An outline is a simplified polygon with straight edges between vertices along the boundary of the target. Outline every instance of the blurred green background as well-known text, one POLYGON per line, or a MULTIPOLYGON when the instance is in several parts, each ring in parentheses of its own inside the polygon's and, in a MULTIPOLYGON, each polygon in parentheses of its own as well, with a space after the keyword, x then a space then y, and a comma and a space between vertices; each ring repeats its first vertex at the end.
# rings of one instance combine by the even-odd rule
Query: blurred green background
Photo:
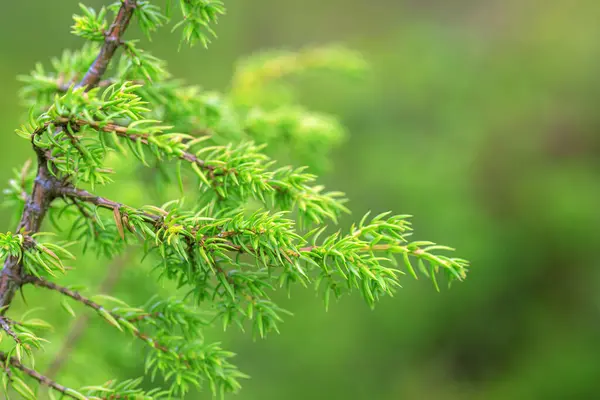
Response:
MULTIPOLYGON (((598 0, 307 0, 300 2, 268 0, 226 1, 228 12, 217 28, 220 38, 208 49, 177 49, 178 36, 165 32, 147 46, 156 55, 167 60, 174 75, 212 90, 226 90, 236 60, 255 51, 276 48, 293 49, 334 42, 359 50, 372 66, 367 78, 360 80, 309 80, 302 83, 302 103, 315 109, 338 114, 352 135, 333 155, 333 169, 322 180, 331 188, 348 192, 355 215, 390 210, 415 215, 416 237, 451 245, 473 264, 467 281, 437 294, 430 283, 405 277, 402 289, 371 312, 358 296, 343 299, 327 312, 312 291, 297 290, 281 304, 295 313, 282 326, 282 334, 261 341, 233 330, 208 332, 238 354, 237 364, 253 378, 246 382, 238 399, 591 399, 600 396, 600 143, 600 25, 598 0)), ((69 34, 72 13, 78 12, 77 0, 4 2, 0 8, 0 127, 3 132, 0 181, 7 181, 12 169, 33 155, 27 143, 12 133, 24 120, 25 110, 18 104, 16 75, 27 73, 37 61, 46 62, 66 48, 78 48, 82 41, 69 34)), ((89 328, 57 379, 75 386, 140 375, 143 367, 139 349, 92 317, 89 328)), ((41 370, 55 355, 73 320, 59 307, 57 296, 26 291, 29 306, 46 306, 41 316, 57 324, 45 356, 37 358, 41 370)), ((134 304, 142 303, 159 289, 146 268, 129 259, 114 292, 134 304)), ((98 287, 109 262, 88 257, 78 261, 68 280, 98 287)), ((1 231, 15 229, 12 210, 0 210, 1 231)), ((105 2, 86 0, 87 5, 101 5, 105 2)), ((189 398, 211 398, 207 392, 189 398)), ((16 310, 27 309, 20 300, 16 310)), ((144 192, 127 196, 143 198, 144 192)))

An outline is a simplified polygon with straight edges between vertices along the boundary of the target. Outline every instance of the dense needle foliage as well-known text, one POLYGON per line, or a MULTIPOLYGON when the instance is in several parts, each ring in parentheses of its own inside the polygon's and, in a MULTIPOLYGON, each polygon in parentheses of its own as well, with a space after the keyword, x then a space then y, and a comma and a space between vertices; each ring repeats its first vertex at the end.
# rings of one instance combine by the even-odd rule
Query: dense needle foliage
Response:
POLYGON ((365 68, 360 56, 339 47, 261 54, 239 64, 228 93, 206 92, 173 79, 163 63, 123 35, 132 20, 148 36, 173 19, 184 43, 208 45, 214 35, 213 26, 225 10, 220 0, 183 0, 158 4, 147 1, 123 0, 98 11, 82 6, 71 31, 87 41, 80 51, 67 51, 48 68, 41 65, 22 79, 26 84, 21 94, 31 110, 29 121, 16 132, 32 144, 38 163, 26 162, 5 191, 7 201, 16 207, 21 218, 17 231, 0 234, 0 255, 5 261, 0 281, 0 328, 12 347, 0 355, 4 365, 3 386, 27 398, 37 398, 38 384, 51 388, 50 395, 84 399, 140 398, 151 399, 181 397, 192 387, 206 387, 216 395, 238 391, 243 374, 232 363, 233 353, 203 339, 202 329, 213 323, 249 327, 260 338, 275 330, 286 312, 271 300, 269 292, 296 284, 315 287, 328 306, 331 298, 357 290, 370 307, 399 286, 398 259, 411 276, 426 275, 437 287, 439 273, 448 282, 465 278, 467 261, 442 255, 451 248, 409 238, 412 232, 408 215, 366 215, 348 229, 328 230, 347 209, 343 193, 323 189, 306 167, 279 166, 269 155, 288 148, 292 160, 319 170, 326 166, 328 150, 342 139, 345 131, 334 117, 304 109, 295 100, 286 78, 312 70, 330 70, 354 75, 365 68), (147 391, 144 377, 75 389, 65 387, 34 370, 35 351, 43 350, 45 322, 26 315, 14 320, 6 315, 13 298, 24 284, 62 294, 66 311, 74 314, 69 302, 79 302, 97 312, 111 326, 147 344, 146 375, 158 389, 147 391), (99 257, 113 258, 130 245, 142 244, 146 258, 155 263, 156 279, 173 280, 185 295, 166 299, 153 299, 138 308, 106 295, 87 296, 84 289, 61 286, 57 283, 79 251, 95 251, 99 257), (152 179, 175 183, 181 195, 165 204, 130 205, 98 195, 99 188, 120 178, 116 167, 123 158, 150 169, 152 179), (53 235, 40 229, 46 216, 58 229, 61 221, 69 221, 70 229, 53 235))

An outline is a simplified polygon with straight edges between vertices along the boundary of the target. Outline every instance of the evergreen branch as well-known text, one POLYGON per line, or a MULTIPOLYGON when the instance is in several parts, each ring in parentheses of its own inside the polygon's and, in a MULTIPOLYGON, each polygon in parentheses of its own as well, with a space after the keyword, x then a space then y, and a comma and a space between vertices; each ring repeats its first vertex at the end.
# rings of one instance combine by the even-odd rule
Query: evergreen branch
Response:
MULTIPOLYGON (((150 145, 149 138, 153 135, 150 133, 132 133, 128 127, 116 124, 96 121, 90 121, 82 119, 72 119, 64 117, 58 117, 53 123, 65 126, 68 124, 73 124, 80 127, 88 126, 98 131, 109 133, 115 133, 120 137, 127 139, 133 142, 139 141, 145 145, 150 145)), ((185 151, 181 151, 176 153, 179 159, 198 165, 202 169, 214 172, 217 168, 214 166, 209 164, 192 153, 185 151)), ((41 127, 33 133, 36 135, 44 131, 41 127)), ((234 171, 224 170, 221 174, 226 174, 230 172, 236 173, 234 171)), ((47 123, 44 125, 47 126, 52 123, 47 123)))
POLYGON ((23 278, 21 282, 23 284, 32 284, 35 286, 44 288, 55 291, 64 295, 91 308, 100 313, 106 311, 103 306, 83 296, 78 292, 70 289, 66 287, 61 286, 54 283, 45 279, 28 275, 23 278))
MULTIPOLYGON (((66 83, 58 80, 56 82, 56 91, 60 93, 65 93, 69 91, 71 87, 77 84, 76 82, 70 81, 66 83)), ((113 78, 108 79, 103 79, 98 82, 95 87, 102 88, 107 88, 119 82, 113 78)), ((147 82, 143 80, 133 80, 132 83, 141 86, 147 82)))
POLYGON ((160 316, 160 312, 155 312, 151 313, 148 313, 140 314, 126 319, 130 322, 135 323, 156 318, 160 316))
MULTIPOLYGON (((202 248, 201 254, 204 260, 209 260, 207 253, 229 251, 249 254, 264 262, 263 258, 265 253, 271 254, 278 265, 289 265, 296 266, 296 259, 315 264, 327 270, 328 259, 340 258, 336 263, 350 261, 361 266, 362 280, 382 282, 370 269, 380 272, 391 285, 396 284, 396 279, 391 270, 381 268, 381 261, 374 253, 382 253, 390 256, 401 255, 407 268, 416 279, 417 276, 409 257, 417 258, 421 272, 432 279, 437 288, 435 274, 440 267, 447 271, 451 279, 463 280, 468 263, 464 260, 436 255, 429 251, 436 250, 453 250, 430 242, 407 242, 405 237, 410 228, 410 223, 406 220, 407 216, 397 216, 387 217, 388 213, 377 215, 369 224, 365 224, 366 215, 358 228, 351 229, 351 234, 344 236, 337 233, 325 239, 322 244, 315 243, 309 246, 299 247, 306 239, 289 230, 273 231, 272 224, 291 227, 291 221, 282 218, 276 214, 270 217, 265 214, 258 220, 266 218, 267 223, 253 228, 252 217, 247 222, 239 221, 238 227, 226 228, 229 218, 220 223, 209 225, 218 230, 200 231, 203 227, 197 224, 194 218, 188 219, 176 214, 170 217, 178 223, 171 223, 162 216, 145 212, 68 185, 60 190, 61 195, 91 203, 99 207, 112 210, 123 210, 130 220, 133 215, 141 216, 146 223, 151 223, 155 228, 155 236, 162 231, 170 243, 174 234, 182 234, 189 247, 198 246, 202 248), (279 235, 278 244, 275 248, 271 241, 272 235, 279 235), (253 237, 261 240, 252 240, 242 241, 242 237, 253 237), (424 262, 430 263, 430 268, 426 268, 424 262)), ((222 269, 211 262, 213 268, 224 276, 228 276, 222 269)), ((384 292, 389 292, 387 284, 383 284, 384 292)), ((349 276, 342 272, 345 279, 349 276)), ((170 214, 162 209, 165 215, 170 214)))
MULTIPOLYGON (((80 52, 65 52, 48 75, 40 64, 24 81, 29 85, 21 92, 32 106, 29 121, 16 132, 31 143, 38 159, 37 174, 30 173, 27 163, 10 183, 10 201, 24 207, 16 233, 0 233, 0 257, 5 263, 0 272, 0 329, 17 342, 15 360, 12 351, 1 355, 13 388, 28 399, 36 396, 22 380, 27 375, 66 395, 80 399, 86 398, 21 365, 21 351, 32 357, 31 346, 39 348, 44 340, 32 331, 45 326, 43 321, 31 320, 18 323, 3 316, 20 286, 27 284, 60 293, 64 307, 72 314, 70 299, 91 308, 117 329, 128 332, 149 346, 144 374, 152 378, 159 372, 171 386, 167 392, 141 390, 142 378, 83 389, 88 397, 110 399, 137 397, 152 400, 164 394, 169 397, 183 395, 192 387, 207 382, 215 395, 238 391, 243 375, 228 361, 234 354, 198 338, 207 322, 184 300, 171 299, 134 309, 119 300, 104 295, 88 298, 72 288, 60 286, 45 277, 67 272, 62 259, 75 257, 56 243, 38 243, 39 230, 47 212, 59 231, 62 214, 75 217, 68 235, 83 239, 83 252, 91 240, 100 252, 112 257, 134 237, 144 241, 145 253, 157 255, 159 276, 174 280, 178 288, 185 287, 196 301, 213 306, 226 328, 232 321, 242 327, 246 320, 252 320, 254 330, 262 336, 276 328, 284 311, 269 299, 272 289, 313 282, 322 290, 326 306, 330 296, 358 290, 371 308, 381 296, 393 294, 400 283, 399 259, 416 279, 416 270, 431 278, 437 289, 436 275, 442 270, 450 282, 464 279, 469 262, 437 253, 453 250, 430 242, 407 240, 412 233, 408 216, 383 213, 367 221, 368 214, 345 234, 340 231, 320 237, 326 229, 323 222, 336 219, 347 210, 342 192, 326 192, 304 168, 273 168, 275 162, 265 153, 278 143, 293 144, 294 152, 311 160, 301 162, 308 166, 345 135, 337 119, 293 105, 278 85, 284 77, 311 69, 360 70, 364 65, 355 54, 333 49, 278 54, 253 60, 236 72, 231 92, 224 96, 185 86, 170 77, 164 62, 122 37, 134 16, 146 36, 171 18, 150 1, 122 0, 98 11, 82 5, 83 14, 74 16, 73 33, 90 41, 80 52), (134 207, 94 194, 94 185, 112 183, 111 154, 132 155, 144 165, 160 167, 160 178, 171 178, 165 162, 176 163, 176 177, 183 194, 188 182, 180 167, 189 166, 199 184, 200 204, 189 211, 182 208, 183 198, 157 206, 134 207), (113 76, 104 77, 119 47, 124 47, 113 76), (304 221, 320 226, 307 233, 302 231, 304 221), (252 213, 247 207, 255 202, 264 205, 252 213), (105 19, 108 10, 114 14, 112 25, 105 19), (123 305, 106 309, 107 300, 123 305), (91 185, 90 191, 79 188, 82 183, 91 185), (53 207, 54 200, 62 200, 61 207, 53 207), (113 210, 111 219, 103 210, 113 210), (281 97, 275 100, 266 90, 281 97)), ((208 43, 213 25, 224 11, 221 0, 178 0, 184 20, 179 23, 184 41, 208 43)), ((76 340, 86 319, 72 331, 76 340)))
POLYGON ((85 397, 83 397, 78 393, 72 389, 66 387, 32 369, 25 366, 13 357, 9 357, 5 352, 0 352, 0 361, 13 367, 39 382, 41 384, 63 394, 61 395, 80 400, 85 397))
MULTIPOLYGON (((59 194, 74 201, 81 201, 90 203, 98 207, 113 211, 118 210, 122 220, 121 209, 127 214, 127 210, 131 210, 131 213, 143 217, 147 223, 164 228, 180 231, 188 231, 192 234, 187 238, 196 237, 194 233, 198 231, 199 227, 192 225, 191 226, 179 224, 165 225, 162 216, 146 212, 109 199, 104 197, 95 195, 83 189, 80 189, 70 185, 66 185, 58 189, 59 194)), ((232 250, 239 252, 243 252, 247 251, 252 255, 255 251, 249 251, 248 247, 237 245, 224 239, 245 233, 249 233, 260 234, 251 230, 239 231, 232 230, 228 231, 222 231, 213 236, 202 236, 196 239, 201 245, 207 241, 213 239, 219 239, 232 250)), ((310 251, 314 248, 310 247, 307 251, 310 251)), ((267 232, 261 232, 262 235, 267 232)), ((289 254, 296 254, 292 252, 289 254)))
POLYGON ((90 67, 81 81, 77 86, 80 87, 85 87, 89 89, 96 86, 101 79, 105 72, 118 47, 122 44, 122 37, 128 26, 132 17, 137 4, 136 0, 123 0, 115 19, 108 31, 105 33, 104 42, 97 57, 90 67))
MULTIPOLYGON (((68 91, 72 86, 77 85, 77 82, 71 81, 65 83, 57 79, 56 84, 56 91, 60 93, 64 93, 68 91)), ((104 79, 97 82, 96 87, 103 88, 109 87, 110 86, 116 83, 114 79, 104 79)))
POLYGON ((91 399, 98 400, 146 400, 173 399, 173 396, 169 394, 169 392, 157 388, 149 390, 145 390, 141 388, 143 380, 143 376, 137 379, 120 382, 112 380, 100 386, 89 387, 82 389, 83 393, 91 399))
MULTIPOLYGON (((120 215, 114 220, 118 224, 122 224, 123 217, 122 212, 123 210, 127 216, 127 210, 131 210, 131 213, 142 217, 146 222, 151 224, 156 227, 168 229, 172 229, 192 232, 191 237, 196 236, 192 233, 198 230, 198 226, 187 226, 179 224, 165 225, 162 216, 149 213, 103 197, 95 195, 83 189, 80 189, 70 185, 64 186, 58 189, 59 194, 76 202, 79 201, 87 202, 101 208, 114 211, 115 216, 120 215)), ((213 236, 203 236, 197 239, 202 245, 206 241, 212 239, 225 239, 243 233, 235 231, 223 231, 213 236)), ((244 247, 236 245, 231 242, 226 241, 224 242, 229 248, 238 252, 244 252, 244 247)))

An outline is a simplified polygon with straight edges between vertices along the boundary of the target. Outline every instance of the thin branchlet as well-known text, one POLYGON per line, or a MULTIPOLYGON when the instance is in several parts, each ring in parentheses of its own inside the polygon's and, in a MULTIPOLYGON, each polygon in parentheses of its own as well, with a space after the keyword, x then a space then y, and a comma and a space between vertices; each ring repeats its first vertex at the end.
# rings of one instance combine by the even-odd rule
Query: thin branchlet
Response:
POLYGON ((0 316, 0 328, 8 334, 17 344, 21 344, 21 341, 18 336, 12 329, 10 325, 15 323, 15 321, 13 321, 6 317, 2 316, 0 316))
POLYGON ((77 397, 77 393, 75 391, 64 386, 47 377, 32 369, 25 366, 14 357, 9 357, 5 352, 0 352, 0 361, 9 366, 9 368, 14 368, 20 371, 31 378, 37 381, 41 384, 61 393, 64 396, 75 399, 81 399, 81 395, 77 397))
POLYGON ((191 362, 184 355, 177 353, 175 349, 170 348, 148 334, 142 332, 136 327, 130 324, 140 322, 147 318, 150 314, 142 314, 135 317, 127 318, 112 311, 108 310, 100 304, 84 296, 79 292, 63 286, 58 285, 45 279, 31 276, 28 276, 23 279, 22 284, 29 284, 57 292, 78 302, 95 311, 104 317, 113 325, 122 330, 121 324, 127 324, 132 334, 137 338, 158 351, 172 355, 189 367, 191 362))

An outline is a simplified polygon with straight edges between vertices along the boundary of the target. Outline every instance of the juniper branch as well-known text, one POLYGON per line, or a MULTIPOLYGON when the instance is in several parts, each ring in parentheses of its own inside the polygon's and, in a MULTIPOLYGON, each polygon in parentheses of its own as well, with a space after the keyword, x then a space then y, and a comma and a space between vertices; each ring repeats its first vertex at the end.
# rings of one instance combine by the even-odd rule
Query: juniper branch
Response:
MULTIPOLYGON (((87 46, 77 53, 66 52, 61 59, 53 62, 56 74, 48 76, 41 65, 24 80, 30 84, 23 92, 33 106, 29 122, 16 132, 31 142, 39 160, 35 179, 26 166, 7 192, 19 206, 30 187, 16 233, 0 234, 0 257, 6 260, 0 275, 0 316, 6 311, 17 289, 26 284, 54 291, 95 311, 113 326, 128 332, 151 347, 146 363, 146 373, 153 378, 157 372, 171 385, 168 397, 184 395, 190 386, 208 382, 214 394, 237 391, 242 374, 227 360, 234 354, 197 339, 206 323, 187 302, 175 299, 134 310, 117 299, 103 298, 125 306, 110 309, 70 288, 58 285, 47 278, 67 272, 62 260, 74 256, 59 244, 41 242, 39 231, 46 213, 55 223, 63 215, 76 217, 69 235, 84 238, 83 252, 91 241, 101 252, 113 258, 133 235, 144 242, 145 253, 158 261, 159 276, 174 280, 178 288, 187 288, 195 301, 209 303, 226 328, 232 321, 243 327, 244 320, 252 320, 254 329, 262 336, 277 327, 282 311, 268 296, 275 287, 314 282, 328 305, 330 292, 338 297, 345 291, 359 290, 371 308, 381 296, 393 294, 399 283, 396 258, 401 258, 409 271, 416 277, 412 262, 437 285, 436 273, 445 272, 449 282, 464 279, 468 262, 436 253, 452 249, 422 241, 408 241, 412 231, 407 216, 384 213, 368 220, 368 214, 345 234, 340 231, 322 237, 327 219, 335 222, 346 209, 343 193, 325 191, 304 168, 275 168, 265 146, 274 142, 272 136, 291 136, 294 151, 325 154, 344 132, 336 119, 291 104, 273 110, 257 87, 310 68, 328 68, 348 58, 345 52, 304 52, 301 57, 286 53, 248 64, 235 76, 231 92, 222 98, 172 81, 162 61, 122 38, 134 15, 146 36, 169 19, 152 1, 121 0, 109 8, 116 16, 109 26, 104 6, 99 12, 81 5, 84 15, 75 17, 74 34, 100 44, 87 46), (112 183, 109 154, 131 154, 146 166, 162 165, 164 161, 176 163, 178 184, 183 192, 189 178, 179 168, 189 166, 199 184, 198 206, 183 210, 183 198, 157 206, 132 207, 116 200, 94 194, 95 185, 112 183), (104 76, 120 45, 125 47, 112 76, 104 76), (99 210, 112 210, 112 221, 99 210), (255 204, 261 208, 252 213, 247 209, 255 204), (302 229, 315 225, 308 233, 302 229), (90 184, 90 192, 81 185, 90 184)), ((183 41, 209 43, 213 23, 225 12, 221 0, 179 0, 183 41)), ((86 390, 87 395, 117 398, 142 393, 139 379, 86 390)), ((31 342, 38 349, 42 340, 30 330, 37 322, 25 321, 12 332, 9 319, 0 319, 0 327, 9 335, 23 339, 25 346, 16 345, 17 353, 31 342)), ((156 399, 161 392, 150 391, 147 399, 156 399)))
MULTIPOLYGON (((82 85, 78 82, 72 82, 65 83, 58 81, 56 83, 57 88, 57 92, 63 93, 68 91, 73 85, 82 85)), ((113 79, 105 79, 98 81, 95 87, 104 88, 114 85, 117 81, 113 79)), ((146 82, 142 80, 136 80, 132 82, 136 85, 144 85, 146 82)))
MULTIPOLYGON (((38 171, 32 191, 25 205, 22 216, 17 228, 17 232, 31 233, 38 232, 49 207, 56 195, 55 189, 58 185, 57 178, 50 174, 43 157, 38 152, 38 171)), ((22 263, 19 257, 12 255, 5 260, 4 267, 0 273, 0 313, 3 315, 7 310, 19 286, 18 282, 22 274, 22 263)))

